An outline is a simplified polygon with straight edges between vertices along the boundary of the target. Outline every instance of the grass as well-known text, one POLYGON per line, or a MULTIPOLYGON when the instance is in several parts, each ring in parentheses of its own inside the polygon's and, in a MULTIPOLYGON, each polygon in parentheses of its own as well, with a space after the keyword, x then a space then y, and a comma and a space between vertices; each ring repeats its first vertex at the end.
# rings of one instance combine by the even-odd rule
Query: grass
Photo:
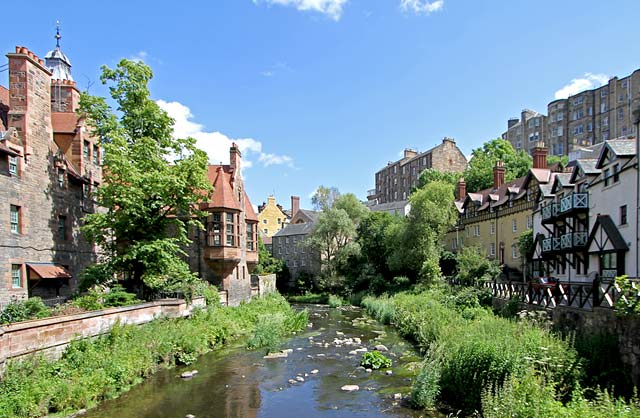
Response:
POLYGON ((24 361, 9 362, 0 383, 0 417, 36 417, 48 415, 64 415, 77 410, 94 406, 103 400, 116 397, 158 370, 180 364, 191 364, 199 356, 232 341, 246 337, 251 348, 267 348, 278 343, 278 338, 291 332, 303 329, 307 322, 307 312, 295 312, 282 297, 276 294, 261 298, 235 308, 213 307, 198 311, 189 318, 157 320, 141 326, 116 326, 106 335, 90 340, 79 340, 72 342, 59 361, 49 361, 42 357, 33 357, 24 361), (267 330, 275 327, 277 332, 267 330))
POLYGON ((315 293, 307 293, 303 295, 293 295, 287 296, 287 300, 292 303, 311 304, 324 304, 328 305, 333 308, 335 308, 347 305, 349 303, 339 296, 331 294, 323 293, 319 294, 315 293))
POLYGON ((368 312, 381 322, 391 324, 405 337, 413 341, 425 355, 423 367, 413 386, 412 403, 419 408, 443 408, 469 414, 479 413, 483 416, 543 417, 552 416, 640 416, 636 399, 628 403, 611 397, 605 392, 595 389, 590 390, 597 395, 589 401, 579 387, 583 377, 582 361, 571 342, 558 337, 548 330, 524 321, 515 321, 495 316, 489 308, 483 307, 483 295, 474 295, 472 291, 455 292, 448 288, 439 288, 417 293, 401 293, 391 297, 365 298, 362 304, 368 312), (519 405, 532 405, 544 412, 531 415, 523 414, 519 405), (621 408, 638 415, 614 415, 621 408), (534 384, 524 383, 526 379, 533 379, 534 384))

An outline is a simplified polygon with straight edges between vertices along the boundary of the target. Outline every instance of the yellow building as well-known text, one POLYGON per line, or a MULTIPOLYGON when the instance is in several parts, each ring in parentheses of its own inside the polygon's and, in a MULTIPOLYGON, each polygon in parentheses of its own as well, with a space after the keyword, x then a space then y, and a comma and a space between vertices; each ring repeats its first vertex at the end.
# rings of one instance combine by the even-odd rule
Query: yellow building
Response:
MULTIPOLYGON (((286 226, 290 217, 282 210, 281 206, 277 204, 274 196, 269 196, 266 204, 259 207, 259 212, 258 216, 259 222, 259 229, 266 237, 271 237, 286 226)), ((292 197, 292 205, 294 200, 297 197, 292 197)))
POLYGON ((552 170, 546 167, 546 149, 540 144, 534 151, 534 166, 526 176, 508 182, 504 182, 505 168, 500 161, 494 169, 494 184, 490 189, 467 193, 463 178, 458 185, 458 199, 455 203, 459 216, 457 224, 446 236, 445 248, 454 253, 463 247, 476 246, 484 249, 488 257, 507 267, 510 279, 519 278, 524 268, 524 260, 519 253, 519 237, 525 231, 533 228, 533 212, 538 185, 547 183, 551 177, 552 170))

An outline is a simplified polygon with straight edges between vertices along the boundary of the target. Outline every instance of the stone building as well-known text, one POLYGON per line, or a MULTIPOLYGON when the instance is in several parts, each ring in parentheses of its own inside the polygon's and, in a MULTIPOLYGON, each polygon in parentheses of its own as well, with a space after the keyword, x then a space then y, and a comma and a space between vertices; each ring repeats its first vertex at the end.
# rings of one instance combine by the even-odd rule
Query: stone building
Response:
MULTIPOLYGON (((628 76, 622 78, 614 77, 601 87, 580 92, 566 99, 559 99, 550 102, 547 107, 546 130, 540 132, 540 139, 547 144, 550 154, 555 155, 568 155, 572 152, 582 147, 587 147, 611 139, 634 135, 634 129, 632 111, 632 104, 640 101, 640 68, 628 76)), ((517 130, 516 121, 511 118, 508 122, 508 129, 503 138, 508 139, 516 149, 527 149, 534 143, 530 132, 523 137, 516 135, 517 130)))
POLYGON ((70 60, 60 50, 59 33, 56 48, 48 53, 44 61, 25 47, 16 47, 15 52, 8 54, 9 89, 0 88, 0 231, 0 306, 14 300, 34 296, 49 298, 69 296, 74 290, 80 272, 97 259, 96 249, 84 239, 79 230, 82 217, 95 210, 91 192, 101 183, 101 151, 95 140, 89 135, 83 119, 76 114, 80 94, 72 77, 70 60))
MULTIPOLYGON (((269 196, 267 202, 258 207, 258 211, 259 227, 264 237, 271 237, 280 230, 284 228, 289 222, 290 216, 283 209, 281 205, 277 204, 274 196, 269 196)), ((295 213, 299 208, 299 197, 295 196, 291 196, 291 212, 295 213)))
POLYGON ((191 270, 197 272, 199 276, 215 285, 221 290, 226 291, 229 305, 236 305, 251 298, 251 275, 258 262, 258 218, 246 193, 241 173, 241 154, 235 142, 230 149, 230 165, 210 165, 208 169, 208 178, 215 189, 209 201, 200 206, 200 210, 207 212, 204 231, 196 231, 191 238, 192 242, 187 251, 191 270))
POLYGON ((547 120, 546 116, 530 109, 522 110, 520 118, 509 118, 507 131, 502 136, 502 138, 509 141, 516 150, 524 150, 529 153, 532 153, 536 143, 546 141, 547 120))
POLYGON ((481 191, 467 192, 463 178, 458 183, 456 206, 459 214, 458 222, 446 235, 444 246, 450 251, 456 252, 463 247, 475 246, 484 249, 488 257, 507 267, 508 278, 512 280, 520 279, 524 270, 524 261, 519 252, 519 237, 525 231, 533 228, 533 212, 538 185, 547 184, 552 180, 556 172, 560 170, 561 166, 547 167, 547 150, 542 143, 537 143, 533 150, 534 165, 527 175, 505 183, 505 168, 500 161, 494 168, 494 183, 492 187, 481 191))
POLYGON ((535 239, 534 272, 538 275, 552 275, 564 282, 591 282, 597 277, 607 281, 622 275, 638 278, 637 243, 637 160, 635 139, 622 138, 605 142, 592 147, 594 152, 571 163, 572 171, 556 175, 551 185, 541 189, 534 214, 534 235, 535 239))
POLYGON ((321 271, 321 254, 316 250, 309 248, 305 241, 310 233, 314 230, 315 224, 318 220, 319 212, 301 209, 297 209, 288 225, 273 236, 273 256, 278 259, 285 261, 291 275, 291 285, 303 272, 313 276, 318 275, 321 271))
POLYGON ((368 201, 374 205, 407 200, 413 187, 417 184, 420 173, 426 169, 434 169, 445 172, 463 172, 467 166, 467 159, 457 146, 454 140, 450 138, 444 138, 441 144, 427 151, 420 153, 414 150, 406 149, 403 158, 397 161, 388 163, 386 167, 378 171, 375 175, 375 182, 376 188, 368 192, 368 201))

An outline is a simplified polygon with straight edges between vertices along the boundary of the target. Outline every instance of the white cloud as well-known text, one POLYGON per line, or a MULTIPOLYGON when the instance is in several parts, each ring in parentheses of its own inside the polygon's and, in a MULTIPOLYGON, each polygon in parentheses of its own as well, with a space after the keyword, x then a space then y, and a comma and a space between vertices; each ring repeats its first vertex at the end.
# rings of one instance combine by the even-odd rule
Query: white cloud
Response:
POLYGON ((599 87, 607 83, 609 79, 609 76, 605 74, 584 73, 584 77, 572 79, 571 82, 555 92, 555 99, 564 99, 583 91, 599 87))
POLYGON ((444 0, 400 0, 400 8, 405 12, 413 12, 419 14, 430 14, 434 12, 439 11, 443 8, 444 4, 444 0))
POLYGON ((129 57, 129 60, 139 62, 144 62, 146 61, 148 57, 148 53, 145 51, 140 51, 133 55, 134 56, 129 57))
POLYGON ((261 142, 251 138, 239 138, 233 139, 222 133, 215 131, 206 131, 203 125, 193 121, 193 115, 188 107, 177 101, 169 102, 162 100, 158 100, 157 104, 163 109, 175 120, 174 129, 174 133, 176 137, 192 137, 196 139, 196 145, 208 154, 210 163, 215 164, 221 163, 225 164, 229 164, 229 149, 234 142, 237 144, 243 154, 243 165, 246 169, 252 166, 252 162, 248 157, 256 156, 259 162, 266 167, 273 165, 286 165, 293 168, 293 159, 289 156, 263 152, 263 146, 261 142))
POLYGON ((341 18, 343 11, 343 7, 347 2, 349 0, 253 0, 254 4, 257 4, 263 2, 270 4, 295 7, 297 10, 304 11, 315 11, 324 14, 337 21, 341 18))

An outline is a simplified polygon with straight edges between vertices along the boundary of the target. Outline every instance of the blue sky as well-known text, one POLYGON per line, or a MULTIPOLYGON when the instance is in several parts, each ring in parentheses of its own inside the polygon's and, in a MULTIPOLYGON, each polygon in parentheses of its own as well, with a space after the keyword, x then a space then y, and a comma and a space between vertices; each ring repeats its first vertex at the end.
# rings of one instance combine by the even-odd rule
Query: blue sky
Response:
MULTIPOLYGON (((263 202, 271 192, 287 208, 290 195, 301 195, 303 207, 309 207, 309 197, 320 183, 365 198, 367 189, 374 187, 374 174, 408 147, 425 150, 439 143, 444 136, 454 137, 465 154, 506 130, 506 121, 526 107, 543 112, 558 91, 571 92, 594 86, 611 75, 625 76, 640 66, 640 3, 636 0, 589 1, 565 0, 434 0, 221 0, 170 2, 91 2, 81 1, 50 2, 30 0, 20 6, 20 19, 4 19, 0 48, 7 53, 24 44, 42 58, 54 45, 55 21, 61 20, 63 51, 69 56, 78 85, 94 94, 107 94, 98 81, 101 64, 114 66, 120 58, 141 58, 153 68, 152 94, 177 119, 177 133, 195 135, 213 162, 228 161, 228 141, 237 140, 244 149, 246 188, 254 205, 263 202)), ((0 84, 7 86, 7 72, 0 73, 0 84)))

